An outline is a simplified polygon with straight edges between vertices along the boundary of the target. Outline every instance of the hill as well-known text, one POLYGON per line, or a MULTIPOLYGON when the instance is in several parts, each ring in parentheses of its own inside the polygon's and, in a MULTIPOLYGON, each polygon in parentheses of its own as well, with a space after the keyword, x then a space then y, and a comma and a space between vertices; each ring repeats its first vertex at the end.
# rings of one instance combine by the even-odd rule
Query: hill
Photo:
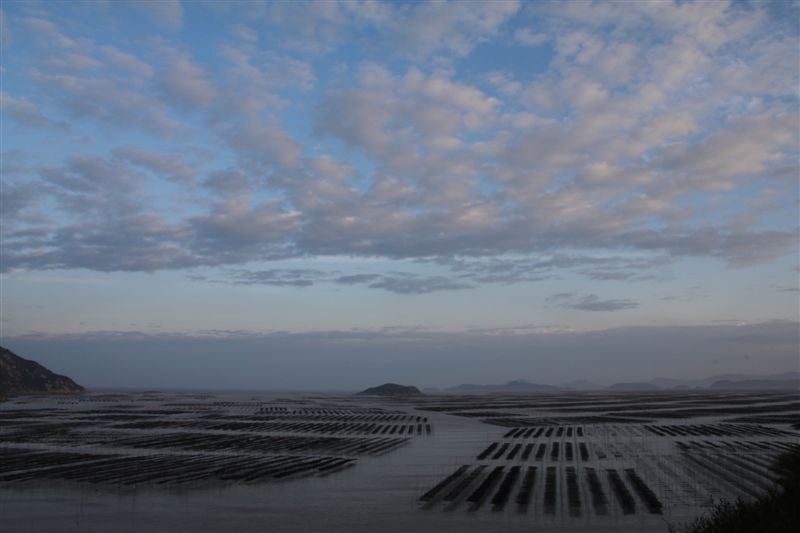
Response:
POLYGON ((800 507, 796 504, 800 499, 800 451, 794 450, 778 456, 773 462, 771 470, 777 474, 779 488, 771 490, 753 501, 738 500, 734 502, 721 500, 706 514, 681 527, 669 524, 669 532, 676 533, 750 533, 756 531, 768 531, 774 533, 783 533, 796 532, 800 527, 800 507))
POLYGON ((747 379, 738 381, 730 380, 722 380, 712 383, 709 388, 714 389, 729 389, 766 390, 797 390, 800 386, 800 381, 790 379, 786 380, 768 379, 747 379))
POLYGON ((411 386, 405 386, 392 383, 387 383, 382 385, 366 389, 356 394, 359 395, 368 395, 391 396, 419 396, 423 394, 417 387, 411 386))
POLYGON ((66 376, 56 374, 36 362, 20 357, 6 348, 0 347, 0 397, 21 394, 66 393, 84 392, 85 389, 66 376))

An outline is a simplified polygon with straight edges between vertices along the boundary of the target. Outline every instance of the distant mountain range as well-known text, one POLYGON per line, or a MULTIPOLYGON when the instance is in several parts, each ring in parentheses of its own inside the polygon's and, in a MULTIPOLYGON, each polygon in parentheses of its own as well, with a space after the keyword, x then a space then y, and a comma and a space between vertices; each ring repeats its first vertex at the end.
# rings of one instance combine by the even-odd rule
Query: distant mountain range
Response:
POLYGON ((716 375, 701 379, 679 379, 655 378, 649 382, 661 388, 671 389, 672 388, 719 388, 727 385, 733 388, 750 388, 754 386, 759 386, 768 388, 772 388, 768 382, 779 382, 787 388, 798 388, 800 385, 800 372, 786 372, 782 373, 765 375, 751 374, 726 374, 716 375))
POLYGON ((0 399, 11 395, 26 394, 67 393, 85 392, 84 388, 68 377, 56 374, 36 362, 22 358, 6 348, 0 347, 0 399))
POLYGON ((656 378, 646 382, 621 382, 606 386, 583 380, 573 381, 557 386, 533 383, 523 380, 516 380, 501 384, 463 384, 443 389, 442 392, 453 393, 472 394, 500 392, 544 392, 605 390, 632 391, 681 390, 700 389, 767 390, 785 390, 800 389, 800 372, 787 372, 771 375, 727 374, 700 379, 678 379, 656 378))
POLYGON ((761 379, 746 379, 737 381, 725 380, 717 381, 711 384, 709 388, 714 389, 746 389, 750 390, 757 389, 763 390, 770 389, 780 390, 789 389, 798 389, 798 380, 761 379))
POLYGON ((562 390, 558 387, 532 383, 522 380, 510 381, 504 384, 487 385, 469 384, 463 384, 445 389, 446 392, 469 393, 509 392, 549 392, 562 390))

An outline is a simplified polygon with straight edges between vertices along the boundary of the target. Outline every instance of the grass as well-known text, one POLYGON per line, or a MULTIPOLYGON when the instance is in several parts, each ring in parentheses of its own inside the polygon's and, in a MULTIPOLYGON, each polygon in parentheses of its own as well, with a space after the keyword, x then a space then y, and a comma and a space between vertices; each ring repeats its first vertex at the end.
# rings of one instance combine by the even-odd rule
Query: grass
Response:
POLYGON ((792 451, 780 455, 775 462, 775 469, 780 473, 779 488, 752 502, 739 500, 735 502, 721 501, 707 514, 684 526, 670 526, 670 533, 751 533, 756 532, 787 533, 800 531, 800 457, 800 451, 792 451))

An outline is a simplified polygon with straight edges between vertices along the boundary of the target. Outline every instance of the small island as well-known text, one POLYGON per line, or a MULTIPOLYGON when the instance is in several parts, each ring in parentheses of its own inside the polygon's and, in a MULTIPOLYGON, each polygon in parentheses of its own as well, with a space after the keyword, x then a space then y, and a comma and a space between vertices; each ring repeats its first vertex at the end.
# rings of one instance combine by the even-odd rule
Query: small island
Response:
POLYGON ((391 383, 387 383, 382 385, 366 389, 356 394, 361 395, 393 396, 420 396, 424 394, 416 387, 412 386, 407 386, 391 383))

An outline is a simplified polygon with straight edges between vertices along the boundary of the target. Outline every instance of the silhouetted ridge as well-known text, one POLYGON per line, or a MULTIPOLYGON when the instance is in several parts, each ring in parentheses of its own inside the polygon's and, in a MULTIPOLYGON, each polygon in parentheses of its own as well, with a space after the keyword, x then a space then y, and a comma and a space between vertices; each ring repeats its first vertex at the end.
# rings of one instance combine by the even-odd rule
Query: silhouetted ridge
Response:
POLYGON ((5 348, 0 347, 0 398, 14 394, 62 393, 84 392, 85 389, 66 376, 56 374, 36 362, 22 358, 5 348))

